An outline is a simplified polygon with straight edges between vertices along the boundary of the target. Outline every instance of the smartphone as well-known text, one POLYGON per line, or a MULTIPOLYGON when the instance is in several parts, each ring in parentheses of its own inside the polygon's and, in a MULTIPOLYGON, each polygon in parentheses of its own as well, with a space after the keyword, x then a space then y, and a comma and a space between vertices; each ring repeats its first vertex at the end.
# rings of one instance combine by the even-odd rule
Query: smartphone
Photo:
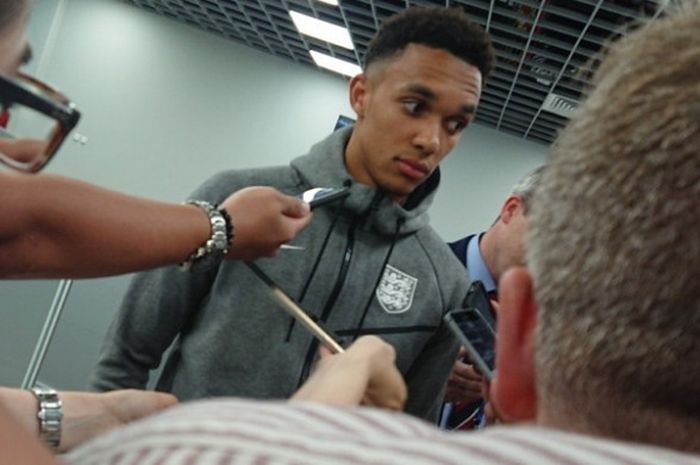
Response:
POLYGON ((494 329, 496 326, 495 315, 487 292, 482 282, 478 280, 472 282, 468 290, 465 298, 462 304, 462 308, 474 308, 479 311, 488 324, 494 329))
POLYGON ((473 307, 452 311, 447 313, 444 318, 450 328, 455 334, 468 353, 471 361, 480 373, 490 381, 494 378, 495 356, 495 332, 493 326, 483 317, 482 312, 473 307))
POLYGON ((349 187, 342 187, 338 188, 313 188, 305 191, 297 196, 307 202, 312 210, 316 208, 338 200, 346 198, 350 194, 349 187))

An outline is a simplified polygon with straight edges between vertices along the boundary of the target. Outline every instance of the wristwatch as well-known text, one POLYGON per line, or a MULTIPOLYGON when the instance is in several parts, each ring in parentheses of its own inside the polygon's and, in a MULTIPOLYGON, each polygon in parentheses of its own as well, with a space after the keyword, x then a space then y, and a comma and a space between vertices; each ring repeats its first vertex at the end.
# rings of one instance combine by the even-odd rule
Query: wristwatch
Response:
POLYGON ((44 388, 35 386, 31 388, 39 403, 39 408, 37 413, 39 434, 40 438, 49 446, 55 449, 59 447, 61 437, 63 413, 62 408, 62 403, 55 389, 49 388, 44 388))

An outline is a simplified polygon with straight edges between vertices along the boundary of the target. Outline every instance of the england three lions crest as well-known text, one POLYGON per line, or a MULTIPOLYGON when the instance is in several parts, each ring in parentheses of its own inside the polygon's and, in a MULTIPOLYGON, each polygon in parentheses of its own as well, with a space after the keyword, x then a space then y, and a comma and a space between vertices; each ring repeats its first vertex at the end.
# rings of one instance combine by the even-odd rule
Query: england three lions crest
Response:
POLYGON ((417 279, 387 264, 380 283, 376 291, 376 296, 382 308, 388 313, 393 314, 397 314, 405 312, 411 307, 417 285, 417 279))

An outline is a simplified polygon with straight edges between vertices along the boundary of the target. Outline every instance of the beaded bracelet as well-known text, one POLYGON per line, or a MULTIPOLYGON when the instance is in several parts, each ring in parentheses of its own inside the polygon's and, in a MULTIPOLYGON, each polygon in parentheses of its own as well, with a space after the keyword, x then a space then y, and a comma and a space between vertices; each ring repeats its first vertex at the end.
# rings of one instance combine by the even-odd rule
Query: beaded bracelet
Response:
POLYGON ((222 208, 220 209, 215 205, 205 201, 190 200, 185 203, 194 205, 200 208, 206 213, 209 218, 211 227, 211 237, 203 244, 194 251, 180 266, 182 270, 195 272, 206 271, 211 269, 219 265, 227 253, 233 242, 234 232, 233 224, 230 216, 226 210, 222 208))

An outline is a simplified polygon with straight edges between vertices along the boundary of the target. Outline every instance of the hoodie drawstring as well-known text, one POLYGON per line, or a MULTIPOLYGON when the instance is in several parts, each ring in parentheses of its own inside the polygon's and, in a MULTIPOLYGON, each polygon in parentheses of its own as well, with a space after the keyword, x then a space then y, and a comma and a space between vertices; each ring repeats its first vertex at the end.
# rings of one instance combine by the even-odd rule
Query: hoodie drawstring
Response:
MULTIPOLYGON (((345 199, 343 199, 334 211, 334 216, 331 224, 324 238, 320 252, 317 255, 316 259, 299 296, 297 301, 300 305, 305 297, 317 270, 332 233, 338 221, 345 199)), ((285 342, 290 342, 291 334, 295 326, 296 320, 292 317, 290 317, 290 322, 285 340, 285 342)), ((351 183, 349 180, 343 183, 345 187, 349 187, 351 183)))
POLYGON ((351 341, 355 341, 360 334, 367 314, 375 295, 376 291, 380 284, 384 274, 386 266, 387 266, 393 252, 401 227, 405 222, 405 218, 397 219, 395 231, 392 238, 391 244, 383 262, 379 275, 371 292, 365 306, 355 334, 351 341))

